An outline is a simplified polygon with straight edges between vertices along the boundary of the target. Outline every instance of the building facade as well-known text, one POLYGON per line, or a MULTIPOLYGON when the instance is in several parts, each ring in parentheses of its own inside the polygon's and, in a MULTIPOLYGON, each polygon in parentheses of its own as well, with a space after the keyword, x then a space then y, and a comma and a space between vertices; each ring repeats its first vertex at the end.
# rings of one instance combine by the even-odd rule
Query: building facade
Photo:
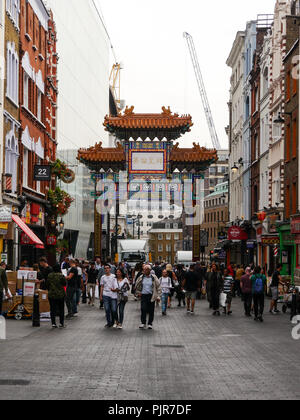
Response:
MULTIPOLYGON (((5 33, 5 2, 1 0, 0 5, 0 175, 2 178, 3 170, 3 150, 4 146, 3 135, 3 116, 4 94, 4 90, 5 68, 5 45, 4 41, 5 33)), ((0 196, 0 206, 2 203, 2 183, 1 181, 0 196)))
POLYGON ((230 112, 230 122, 228 135, 229 137, 229 189, 230 193, 229 208, 229 219, 232 223, 237 219, 241 219, 243 215, 243 187, 242 166, 238 165, 239 160, 243 157, 243 144, 242 140, 243 134, 243 90, 244 70, 243 59, 244 61, 245 39, 245 32, 241 31, 237 33, 231 52, 227 60, 227 65, 232 69, 232 73, 230 81, 230 102, 229 106, 230 112), (236 171, 230 170, 236 165, 236 171))
MULTIPOLYGON (((2 189, 3 195, 3 204, 12 206, 14 212, 18 213, 20 204, 18 198, 18 181, 19 173, 18 162, 20 151, 19 152, 20 126, 19 89, 19 66, 20 60, 19 53, 20 31, 20 0, 5 1, 5 34, 4 45, 5 67, 3 119, 3 172, 6 176, 3 177, 2 189)), ((7 254, 7 260, 9 265, 13 265, 18 256, 18 246, 14 245, 18 242, 18 232, 15 224, 11 222, 1 231, 5 234, 0 236, 1 251, 7 254)))
POLYGON ((183 233, 181 220, 175 220, 167 219, 160 222, 154 223, 152 228, 149 232, 149 250, 152 255, 152 261, 166 262, 171 264, 175 264, 177 251, 182 250, 182 233, 183 233))
POLYGON ((47 4, 53 12, 53 16, 58 34, 57 50, 60 60, 58 71, 59 89, 57 123, 59 150, 79 149, 81 147, 87 147, 101 141, 104 145, 108 145, 108 134, 102 124, 105 116, 109 111, 109 80, 110 68, 109 59, 110 43, 107 33, 99 17, 94 0, 72 0, 72 2, 64 0, 47 0, 47 4))
POLYGON ((225 263, 226 259, 226 252, 218 244, 226 239, 226 227, 229 220, 228 207, 228 182, 224 182, 217 185, 213 193, 204 198, 204 221, 202 225, 202 229, 207 232, 208 242, 208 246, 206 249, 206 260, 209 261, 210 257, 217 258, 221 262, 225 263))

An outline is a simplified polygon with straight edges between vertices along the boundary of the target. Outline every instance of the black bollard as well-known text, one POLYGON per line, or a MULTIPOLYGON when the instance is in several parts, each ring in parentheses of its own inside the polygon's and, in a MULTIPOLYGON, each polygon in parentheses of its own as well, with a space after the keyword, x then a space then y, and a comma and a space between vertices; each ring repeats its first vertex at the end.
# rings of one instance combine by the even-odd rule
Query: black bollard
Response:
POLYGON ((34 296, 33 310, 32 321, 32 326, 35 327, 40 327, 40 319, 39 302, 39 296, 40 295, 36 294, 34 296))

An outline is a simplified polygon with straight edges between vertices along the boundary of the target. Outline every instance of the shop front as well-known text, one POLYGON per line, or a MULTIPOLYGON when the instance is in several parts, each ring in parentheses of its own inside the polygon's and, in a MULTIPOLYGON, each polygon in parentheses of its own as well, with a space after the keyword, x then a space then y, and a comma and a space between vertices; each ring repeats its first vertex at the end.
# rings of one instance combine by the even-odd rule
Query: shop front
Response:
POLYGON ((294 283, 296 286, 300 286, 300 215, 296 215, 291 217, 291 233, 294 237, 296 250, 295 255, 296 253, 296 264, 294 274, 294 283))
POLYGON ((244 265, 250 264, 250 259, 251 257, 249 252, 247 252, 247 246, 248 234, 244 229, 239 226, 233 226, 228 229, 228 240, 231 244, 230 248, 227 253, 227 264, 230 264, 232 262, 239 265, 243 264, 244 265))
POLYGON ((296 266, 296 251, 295 236, 291 232, 291 223, 282 223, 278 225, 278 229, 280 240, 280 262, 283 266, 282 275, 290 276, 293 278, 296 266))

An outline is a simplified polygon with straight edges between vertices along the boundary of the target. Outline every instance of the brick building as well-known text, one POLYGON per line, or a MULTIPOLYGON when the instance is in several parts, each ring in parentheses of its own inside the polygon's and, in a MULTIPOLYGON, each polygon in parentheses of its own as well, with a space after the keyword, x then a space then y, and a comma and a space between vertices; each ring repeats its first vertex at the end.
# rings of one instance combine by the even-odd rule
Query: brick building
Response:
MULTIPOLYGON (((45 243, 46 239, 46 219, 47 193, 49 189, 49 182, 38 182, 34 180, 34 166, 48 163, 55 160, 56 150, 56 137, 55 124, 57 88, 56 83, 56 68, 57 64, 55 24, 50 13, 46 8, 42 0, 34 1, 21 0, 20 31, 20 115, 21 126, 19 170, 20 171, 19 182, 20 193, 25 197, 26 201, 22 216, 33 232, 45 243)), ((28 237, 21 235, 21 257, 31 260, 32 249, 28 244, 28 237)), ((45 252, 37 250, 37 254, 45 252)))
POLYGON ((201 229, 206 231, 208 236, 208 246, 206 249, 206 260, 208 261, 211 255, 215 255, 215 250, 220 257, 220 262, 225 262, 226 254, 223 249, 219 245, 220 241, 225 240, 227 236, 226 233, 226 226, 229 220, 228 203, 228 182, 223 182, 216 186, 213 193, 207 196, 204 201, 204 221, 201 226, 201 229))
POLYGON ((176 263, 175 262, 176 252, 182 250, 182 236, 183 238, 182 221, 179 219, 174 220, 168 219, 153 224, 153 228, 149 232, 149 250, 152 255, 152 262, 158 261, 165 262, 172 264, 176 263))
MULTIPOLYGON (((3 174, 7 174, 3 178, 2 188, 3 196, 3 204, 12 206, 12 210, 17 213, 20 204, 18 198, 18 184, 17 186, 18 174, 19 142, 20 116, 19 107, 19 52, 20 30, 20 4, 19 0, 14 0, 9 2, 5 2, 5 25, 4 48, 4 56, 6 61, 4 87, 3 126, 3 166, 3 174)), ((8 263, 12 265, 14 257, 13 251, 15 242, 17 242, 17 229, 15 224, 12 222, 2 227, 0 238, 0 251, 8 254, 8 263)))

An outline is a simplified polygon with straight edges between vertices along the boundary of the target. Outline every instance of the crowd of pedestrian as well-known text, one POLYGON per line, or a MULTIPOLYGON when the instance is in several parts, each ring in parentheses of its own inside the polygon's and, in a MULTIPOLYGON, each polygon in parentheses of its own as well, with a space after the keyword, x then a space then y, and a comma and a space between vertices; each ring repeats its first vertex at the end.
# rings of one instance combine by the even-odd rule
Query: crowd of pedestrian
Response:
MULTIPOLYGON (((105 328, 123 329, 126 305, 131 295, 135 301, 140 301, 141 308, 140 329, 153 329, 153 325, 156 307, 161 307, 162 316, 165 317, 174 304, 173 297, 178 301, 177 307, 186 307, 187 315, 195 315, 196 299, 207 299, 210 308, 213 316, 232 315, 232 298, 242 298, 245 317, 253 317, 256 322, 264 322, 265 299, 267 288, 267 277, 262 269, 253 265, 246 267, 232 263, 225 267, 213 262, 209 265, 197 263, 188 267, 156 262, 155 265, 139 263, 133 268, 125 261, 114 265, 109 257, 104 264, 99 257, 92 261, 81 261, 77 259, 65 258, 63 262, 52 267, 48 263, 46 258, 42 258, 33 267, 37 274, 37 285, 39 289, 48 290, 52 328, 57 328, 56 317, 59 317, 59 328, 65 328, 65 318, 69 320, 77 316, 79 304, 86 304, 94 308, 96 301, 96 289, 100 304, 99 308, 105 311, 106 321, 105 328), (65 306, 68 312, 65 317, 65 306)), ((271 294, 270 314, 278 314, 277 304, 279 287, 284 285, 281 274, 282 266, 278 265, 271 277, 271 281, 268 288, 271 294)), ((5 267, 0 267, 0 309, 3 296, 7 293, 7 282, 5 274, 5 267)), ((29 265, 26 260, 20 264, 25 268, 29 265)), ((292 316, 297 313, 294 308, 292 316)), ((299 294, 296 299, 299 303, 299 294)))

